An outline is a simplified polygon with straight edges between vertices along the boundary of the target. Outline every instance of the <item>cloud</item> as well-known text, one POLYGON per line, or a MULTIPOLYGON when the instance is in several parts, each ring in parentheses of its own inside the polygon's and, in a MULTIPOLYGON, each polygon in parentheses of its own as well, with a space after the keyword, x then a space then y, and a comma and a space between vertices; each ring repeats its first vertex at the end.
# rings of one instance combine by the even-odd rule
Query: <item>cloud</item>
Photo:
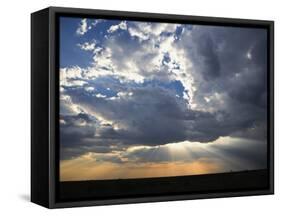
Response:
POLYGON ((79 47, 83 50, 87 51, 91 51, 95 50, 96 46, 96 45, 93 41, 93 43, 86 42, 82 44, 78 44, 79 47))
POLYGON ((71 95, 71 99, 74 104, 79 104, 79 106, 84 112, 101 119, 105 122, 110 122, 107 124, 99 125, 97 130, 98 136, 91 134, 84 134, 81 138, 80 142, 84 144, 83 139, 89 141, 87 145, 96 145, 96 142, 103 146, 120 145, 119 147, 141 145, 154 146, 163 145, 172 142, 178 142, 186 140, 205 143, 213 141, 222 136, 227 136, 236 132, 235 136, 239 136, 240 133, 250 127, 253 123, 247 118, 237 118, 237 116, 230 116, 226 113, 222 112, 217 112, 213 113, 191 110, 187 106, 182 98, 175 97, 175 93, 169 91, 162 87, 154 87, 150 86, 145 88, 139 87, 131 88, 129 92, 119 92, 113 97, 105 95, 100 96, 95 94, 90 94, 84 91, 83 88, 65 88, 65 94, 71 95))
MULTIPOLYGON (((266 54, 266 30, 262 29, 254 29, 215 27, 196 27, 192 28, 192 33, 185 31, 181 39, 178 43, 180 47, 184 47, 189 52, 185 52, 187 58, 191 59, 192 65, 192 69, 190 73, 193 78, 193 86, 195 90, 193 100, 193 108, 207 111, 222 110, 237 112, 239 110, 247 110, 246 103, 258 112, 259 107, 255 106, 258 103, 265 108, 266 102, 266 67, 267 63, 266 54), (248 59, 246 56, 249 50, 256 50, 254 55, 260 56, 259 58, 252 56, 252 59, 248 59), (203 43, 208 44, 210 48, 208 52, 204 48, 204 53, 200 52, 203 43), (209 53, 208 58, 212 59, 212 66, 206 62, 206 53, 209 53)), ((258 116, 256 113, 252 116, 258 116)))
POLYGON ((175 24, 157 23, 136 22, 130 22, 130 24, 128 30, 129 34, 133 37, 137 37, 140 42, 153 39, 157 40, 157 37, 161 36, 161 34, 165 34, 174 33, 179 25, 175 24))
POLYGON ((112 33, 118 30, 118 29, 125 30, 127 29, 127 26, 126 21, 124 21, 120 22, 118 25, 114 25, 110 26, 110 27, 107 31, 108 33, 112 33))
POLYGON ((201 56, 202 60, 201 64, 203 65, 202 74, 205 79, 216 78, 220 75, 220 63, 218 57, 217 53, 216 55, 215 47, 214 43, 211 37, 207 34, 203 34, 198 40, 199 40, 197 48, 198 55, 201 56))
POLYGON ((88 19, 82 19, 80 22, 78 27, 76 31, 76 34, 80 35, 84 35, 86 33, 88 33, 86 32, 92 28, 92 27, 88 25, 87 20, 88 19))
MULTIPOLYGON (((124 81, 128 80, 132 80, 136 82, 143 82, 145 78, 150 79, 154 78, 166 80, 171 79, 170 71, 176 72, 180 70, 179 66, 183 60, 183 56, 175 49, 173 49, 173 43, 174 39, 173 35, 168 35, 176 32, 176 27, 173 25, 164 25, 156 24, 152 27, 153 33, 152 33, 147 30, 144 32, 151 38, 147 41, 141 42, 130 35, 130 29, 133 29, 140 24, 134 22, 126 25, 128 26, 128 31, 124 31, 119 34, 114 34, 104 41, 100 52, 94 56, 94 63, 95 77, 99 74, 104 75, 104 73, 110 74, 116 76, 124 81), (163 64, 163 59, 165 59, 167 55, 171 55, 176 60, 163 64), (161 41, 157 41, 160 39, 156 35, 161 35, 161 41), (160 33, 159 29, 163 29, 164 31, 160 33), (161 46, 156 47, 160 42, 161 46)), ((188 76, 186 76, 186 80, 190 80, 188 76)), ((185 69, 183 65, 181 71, 185 69)))

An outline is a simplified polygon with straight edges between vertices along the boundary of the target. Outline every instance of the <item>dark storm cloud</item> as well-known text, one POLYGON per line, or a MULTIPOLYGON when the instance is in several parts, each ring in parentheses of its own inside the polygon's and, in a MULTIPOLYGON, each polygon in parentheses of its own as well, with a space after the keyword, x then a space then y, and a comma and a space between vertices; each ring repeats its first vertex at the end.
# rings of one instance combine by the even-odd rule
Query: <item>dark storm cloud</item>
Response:
POLYGON ((101 131, 101 137, 119 140, 127 144, 136 144, 157 145, 172 142, 182 141, 188 137, 189 139, 199 141, 208 141, 216 139, 217 135, 205 133, 206 129, 203 128, 204 124, 201 119, 208 121, 215 121, 215 117, 208 113, 196 112, 188 109, 182 100, 178 99, 168 91, 162 88, 150 88, 141 88, 132 90, 133 95, 129 97, 123 97, 113 100, 108 100, 105 98, 99 98, 94 96, 90 96, 79 91, 75 91, 70 93, 74 102, 82 105, 87 110, 90 112, 94 111, 105 118, 110 119, 118 124, 124 125, 123 126, 128 129, 122 129, 117 131, 112 128, 106 128, 101 131), (194 131, 193 127, 197 127, 194 131))
MULTIPOLYGON (((185 47, 188 52, 188 58, 191 58, 195 68, 196 68, 195 72, 201 74, 206 78, 207 75, 208 78, 221 76, 218 81, 218 87, 224 84, 222 80, 228 81, 237 74, 241 74, 247 68, 254 79, 263 79, 267 77, 265 71, 267 63, 267 35, 266 30, 262 29, 241 28, 229 27, 205 27, 195 27, 191 35, 183 38, 179 45, 185 47), (247 53, 251 53, 251 59, 247 58, 247 53), (255 71, 257 69, 260 71, 255 71)), ((208 80, 206 83, 208 87, 208 82, 213 80, 208 80)), ((215 85, 213 88, 217 88, 215 85)))
POLYGON ((265 121, 262 121, 252 124, 252 127, 251 127, 241 130, 236 131, 230 135, 233 137, 238 137, 250 139, 258 141, 262 141, 266 142, 267 138, 267 126, 266 122, 264 119, 266 119, 266 117, 262 119, 264 120, 265 121))
POLYGON ((234 162, 235 161, 241 161, 245 163, 240 165, 242 169, 247 169, 250 167, 266 168, 267 164, 267 149, 266 142, 265 140, 259 141, 261 140, 255 140, 243 139, 238 141, 241 143, 235 143, 231 145, 220 145, 218 144, 213 146, 216 150, 218 155, 222 155, 227 158, 232 158, 234 162))
POLYGON ((89 123, 94 123, 94 121, 90 119, 88 115, 83 113, 79 113, 78 115, 72 115, 60 116, 60 121, 64 123, 60 124, 61 141, 61 145, 66 147, 78 145, 79 141, 80 142, 81 138, 86 137, 92 136, 93 137, 95 133, 95 125, 93 124, 86 125, 89 123))
MULTIPOLYGON (((267 33, 265 29, 222 27, 195 27, 190 35, 183 38, 179 46, 186 46, 187 54, 187 58, 191 58, 195 69, 193 75, 196 81, 197 90, 194 94, 195 103, 207 108, 212 107, 218 110, 224 111, 227 115, 227 119, 223 118, 225 122, 230 121, 241 126, 240 135, 248 128, 252 128, 256 124, 265 124, 266 120, 267 82, 267 33), (204 64, 205 54, 203 53, 208 53, 209 58, 213 60, 214 66, 210 66, 208 71, 206 67, 209 64, 204 64), (220 73, 212 79, 210 75, 213 74, 213 68, 220 68, 220 73), (221 97, 216 100, 206 101, 206 97, 211 97, 218 94, 221 97), (204 72, 210 74, 207 78, 204 72), (201 80, 200 76, 204 77, 201 80)), ((233 127, 233 132, 237 131, 233 127)))
POLYGON ((87 147, 87 144, 84 139, 90 137, 94 137, 95 133, 95 121, 90 118, 87 114, 83 113, 80 113, 76 115, 61 115, 60 118, 60 136, 61 158, 64 159, 73 157, 78 156, 84 153, 85 151, 85 147, 87 147))
POLYGON ((214 43, 212 39, 209 34, 203 34, 198 38, 197 45, 197 51, 199 56, 201 56, 202 72, 203 77, 207 80, 211 79, 216 78, 221 75, 220 74, 220 64, 217 53, 216 52, 214 43))
MULTIPOLYGON (((267 87, 267 54, 266 39, 265 35, 261 34, 260 39, 257 35, 250 49, 247 51, 250 56, 246 63, 242 64, 236 61, 236 64, 240 64, 240 68, 244 66, 245 71, 243 75, 239 76, 234 80, 231 86, 234 86, 236 82, 236 88, 232 87, 229 94, 231 97, 244 103, 249 103, 257 106, 261 106, 265 107, 266 103, 267 91, 266 93, 267 87)), ((236 72, 242 71, 244 69, 242 68, 236 72)))
POLYGON ((160 145, 172 142, 177 142, 187 140, 201 142, 208 142, 216 140, 218 137, 228 135, 235 131, 251 126, 251 122, 246 118, 242 119, 230 116, 227 113, 221 112, 210 113, 188 109, 186 105, 182 99, 176 97, 164 88, 156 87, 149 87, 145 88, 139 88, 131 89, 132 95, 111 100, 104 98, 100 98, 86 93, 80 89, 70 89, 66 90, 67 94, 71 95, 73 102, 82 106, 89 113, 93 112, 116 123, 121 125, 121 129, 115 130, 110 124, 99 128, 99 137, 104 146, 110 143, 121 144, 126 146, 139 145, 146 145, 153 146, 160 145))

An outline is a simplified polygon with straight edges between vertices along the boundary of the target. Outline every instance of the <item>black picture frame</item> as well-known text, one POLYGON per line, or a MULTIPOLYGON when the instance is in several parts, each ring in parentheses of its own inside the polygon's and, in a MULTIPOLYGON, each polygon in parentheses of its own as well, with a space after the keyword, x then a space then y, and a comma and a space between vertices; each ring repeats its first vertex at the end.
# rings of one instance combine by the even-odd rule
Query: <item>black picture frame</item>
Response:
MULTIPOLYGON (((31 201, 48 208, 56 208, 129 203, 149 202, 193 199, 212 198, 257 195, 274 194, 274 21, 269 21, 238 19, 206 17, 178 15, 147 13, 116 11, 85 9, 50 7, 45 9, 32 13, 31 18, 31 201), (83 18, 93 17, 97 18, 118 19, 158 22, 181 23, 222 26, 230 26, 266 28, 268 37, 267 43, 268 73, 268 98, 267 103, 268 107, 267 122, 268 134, 267 157, 268 170, 267 177, 268 183, 266 187, 254 189, 209 191, 189 193, 184 192, 184 186, 181 185, 183 193, 161 193, 152 195, 112 197, 108 196, 103 198, 87 199, 74 199, 64 200, 60 198, 60 184, 58 179, 59 173, 59 126, 58 122, 59 116, 59 84, 58 65, 59 61, 58 30, 58 16, 84 17, 83 18)), ((175 177, 176 181, 181 177, 175 177)))

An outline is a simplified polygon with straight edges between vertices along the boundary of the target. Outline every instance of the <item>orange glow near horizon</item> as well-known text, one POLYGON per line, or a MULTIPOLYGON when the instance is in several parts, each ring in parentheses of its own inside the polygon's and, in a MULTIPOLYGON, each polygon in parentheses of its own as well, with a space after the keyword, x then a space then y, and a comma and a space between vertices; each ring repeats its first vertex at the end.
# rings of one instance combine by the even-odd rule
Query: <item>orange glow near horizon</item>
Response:
POLYGON ((153 163, 142 163, 137 165, 129 162, 127 163, 120 164, 108 162, 98 163, 93 160, 81 157, 76 159, 61 162, 60 169, 60 181, 70 181, 93 180, 118 179, 140 178, 163 177, 204 174, 218 172, 222 169, 219 164, 203 159, 197 161, 191 162, 175 162, 153 163))

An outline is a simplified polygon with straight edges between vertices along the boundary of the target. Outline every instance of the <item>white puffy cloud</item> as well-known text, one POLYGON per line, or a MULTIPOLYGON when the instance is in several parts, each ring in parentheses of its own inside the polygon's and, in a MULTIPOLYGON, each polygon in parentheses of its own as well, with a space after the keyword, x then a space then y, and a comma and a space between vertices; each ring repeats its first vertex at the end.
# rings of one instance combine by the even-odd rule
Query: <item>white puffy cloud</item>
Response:
POLYGON ((89 30, 92 28, 89 24, 88 26, 87 20, 86 18, 81 20, 77 29, 76 32, 78 35, 83 35, 89 30))
POLYGON ((83 85, 84 81, 80 80, 82 78, 84 69, 83 69, 78 66, 74 66, 74 67, 65 68, 61 68, 60 71, 60 83, 61 87, 66 86, 78 85, 79 86, 83 85))
POLYGON ((96 44, 94 42, 90 43, 88 42, 86 42, 82 44, 78 44, 78 45, 82 50, 89 51, 94 51, 96 47, 96 44))
POLYGON ((128 31, 131 36, 136 37, 141 41, 149 39, 155 39, 155 37, 159 37, 161 34, 162 33, 174 33, 176 29, 179 26, 176 24, 156 23, 136 22, 131 22, 129 28, 128 26, 128 31))
POLYGON ((127 29, 127 26, 126 21, 123 21, 121 22, 117 25, 112 25, 107 31, 108 33, 112 33, 118 30, 118 29, 125 30, 127 29))
MULTIPOLYGON (((172 33, 176 29, 175 25, 167 24, 156 24, 152 27, 148 27, 151 25, 146 25, 143 31, 151 40, 140 43, 137 41, 131 41, 130 43, 126 43, 123 39, 124 35, 114 35, 108 38, 104 43, 101 51, 93 57, 94 63, 95 77, 97 74, 112 75, 117 76, 124 81, 131 80, 138 82, 143 82, 145 78, 148 79, 153 79, 153 77, 160 77, 165 80, 172 78, 169 73, 181 70, 177 67, 181 64, 184 71, 186 64, 189 68, 188 62, 181 62, 186 60, 183 52, 175 49, 173 49, 174 35, 166 36, 161 36, 160 39, 155 36, 163 33, 172 33), (163 58, 168 52, 173 58, 171 62, 163 66, 163 58), (160 46, 157 48, 154 46, 160 46)), ((137 29, 135 26, 141 25, 141 23, 134 23, 128 26, 128 31, 137 29)), ((191 79, 185 78, 190 82, 191 79)), ((181 79, 180 75, 177 79, 181 79)))

